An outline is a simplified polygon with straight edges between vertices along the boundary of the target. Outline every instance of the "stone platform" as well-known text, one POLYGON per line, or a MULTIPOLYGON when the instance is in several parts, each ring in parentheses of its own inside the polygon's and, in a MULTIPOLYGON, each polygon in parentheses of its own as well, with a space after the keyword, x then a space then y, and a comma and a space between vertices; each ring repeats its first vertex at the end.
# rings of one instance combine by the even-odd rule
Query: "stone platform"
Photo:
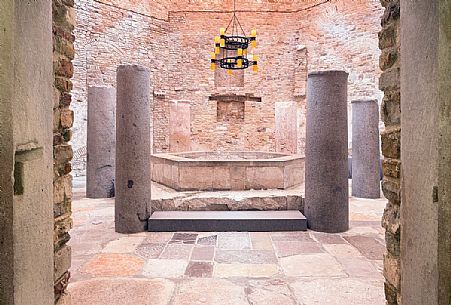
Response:
POLYGON ((258 190, 236 191, 198 191, 178 192, 175 190, 157 183, 153 182, 151 187, 152 199, 152 211, 253 211, 297 210, 303 212, 304 208, 303 192, 304 188, 303 185, 284 190, 258 190))

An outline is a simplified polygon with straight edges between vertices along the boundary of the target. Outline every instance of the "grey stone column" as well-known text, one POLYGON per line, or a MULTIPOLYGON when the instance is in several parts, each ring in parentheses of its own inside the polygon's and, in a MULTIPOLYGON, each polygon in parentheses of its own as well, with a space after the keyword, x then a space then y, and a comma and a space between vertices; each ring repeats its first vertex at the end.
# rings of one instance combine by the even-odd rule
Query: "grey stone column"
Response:
POLYGON ((309 73, 307 88, 307 102, 305 180, 305 213, 309 226, 312 230, 332 233, 345 231, 349 229, 348 173, 347 145, 348 141, 347 122, 347 73, 343 71, 324 71, 309 73))
POLYGON ((141 232, 147 230, 147 220, 151 212, 151 205, 150 142, 150 73, 146 68, 135 65, 120 65, 117 70, 117 103, 116 126, 116 177, 115 226, 116 232, 125 233, 141 232))
POLYGON ((87 134, 87 181, 86 190, 88 198, 109 198, 114 196, 115 158, 115 145, 116 147, 115 125, 116 89, 111 87, 88 87, 88 111, 87 134))
POLYGON ((352 103, 352 195, 356 197, 365 198, 380 198, 380 163, 379 140, 379 114, 377 100, 354 100, 352 103))

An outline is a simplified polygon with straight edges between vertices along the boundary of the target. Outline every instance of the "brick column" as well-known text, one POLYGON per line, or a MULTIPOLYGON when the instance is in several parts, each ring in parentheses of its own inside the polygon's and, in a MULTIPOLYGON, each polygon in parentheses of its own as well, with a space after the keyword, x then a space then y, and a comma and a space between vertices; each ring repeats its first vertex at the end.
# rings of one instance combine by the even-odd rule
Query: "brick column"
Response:
POLYGON ((145 231, 147 227, 147 220, 151 212, 150 199, 151 189, 150 154, 150 72, 143 67, 135 65, 120 65, 117 70, 117 97, 116 130, 116 189, 115 212, 115 228, 118 233, 133 233, 145 231))
POLYGON ((309 226, 312 230, 332 233, 347 231, 349 226, 348 177, 347 145, 348 141, 347 120, 347 82, 348 74, 342 71, 309 72, 308 81, 306 142, 305 175, 305 213, 309 226))

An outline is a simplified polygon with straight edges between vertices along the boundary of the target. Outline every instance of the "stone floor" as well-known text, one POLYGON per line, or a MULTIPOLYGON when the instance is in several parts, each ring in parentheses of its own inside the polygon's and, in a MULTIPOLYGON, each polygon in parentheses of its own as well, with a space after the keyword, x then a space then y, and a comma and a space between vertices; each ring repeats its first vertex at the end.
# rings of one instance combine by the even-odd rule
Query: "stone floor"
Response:
POLYGON ((384 251, 384 234, 380 222, 386 199, 370 200, 350 198, 351 227, 348 232, 341 234, 325 234, 313 232, 223 233, 142 233, 130 235, 114 233, 114 199, 84 199, 84 183, 77 179, 74 184, 73 218, 75 226, 71 232, 72 261, 70 290, 72 294, 73 305, 158 305, 162 304, 185 305, 207 304, 218 305, 267 305, 302 305, 372 305, 385 304, 384 299, 382 268, 382 258, 384 251))

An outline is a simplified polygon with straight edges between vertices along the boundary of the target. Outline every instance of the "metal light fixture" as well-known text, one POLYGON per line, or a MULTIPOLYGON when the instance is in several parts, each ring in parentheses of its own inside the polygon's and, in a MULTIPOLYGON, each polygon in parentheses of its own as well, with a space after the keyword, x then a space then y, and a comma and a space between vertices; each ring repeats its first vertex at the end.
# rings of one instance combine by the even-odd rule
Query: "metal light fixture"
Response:
POLYGON ((258 59, 257 55, 248 53, 249 47, 256 48, 257 44, 256 37, 257 39, 257 32, 254 28, 251 32, 250 36, 246 36, 246 35, 236 15, 236 5, 235 0, 234 1, 233 15, 227 27, 220 29, 220 35, 214 37, 214 52, 211 53, 211 70, 215 70, 217 67, 228 70, 229 74, 231 74, 233 70, 242 70, 253 66, 253 71, 258 72, 258 59))

